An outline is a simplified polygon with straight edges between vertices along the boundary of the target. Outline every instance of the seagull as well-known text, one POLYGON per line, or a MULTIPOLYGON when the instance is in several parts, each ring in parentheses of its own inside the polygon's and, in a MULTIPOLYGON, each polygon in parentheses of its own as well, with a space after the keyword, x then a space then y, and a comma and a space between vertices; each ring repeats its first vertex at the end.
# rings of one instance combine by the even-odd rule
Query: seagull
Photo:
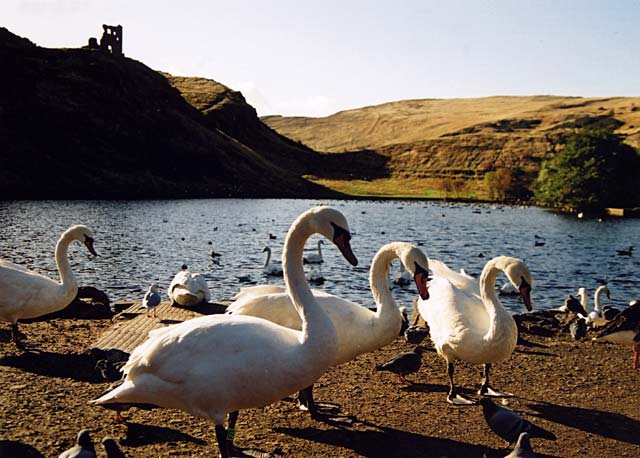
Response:
POLYGON ((404 376, 417 372, 421 366, 422 363, 421 356, 425 349, 420 346, 416 346, 412 351, 400 353, 390 360, 380 365, 376 366, 376 371, 388 371, 396 374, 403 382, 411 385, 413 383, 405 378, 404 376))
POLYGON ((76 445, 65 451, 59 455, 59 458, 96 458, 95 450, 94 445, 89 433, 89 430, 83 429, 78 433, 76 441, 76 445))
POLYGON ((158 285, 154 282, 149 288, 143 299, 142 304, 142 308, 147 309, 147 317, 150 317, 149 313, 153 308, 153 317, 156 318, 156 306, 160 304, 161 300, 161 297, 158 291, 158 285))
POLYGON ((551 440, 556 440, 556 435, 537 426, 524 419, 517 413, 513 410, 496 405, 491 399, 485 397, 480 399, 480 403, 482 406, 484 418, 492 431, 510 444, 512 444, 518 440, 520 433, 527 432, 532 437, 538 437, 551 440))
POLYGON ((515 447, 511 453, 504 458, 535 458, 538 456, 532 449, 530 444, 529 435, 527 432, 521 432, 515 447))
POLYGON ((126 458, 125 456, 114 439, 110 437, 106 437, 102 439, 102 444, 106 452, 107 458, 126 458))

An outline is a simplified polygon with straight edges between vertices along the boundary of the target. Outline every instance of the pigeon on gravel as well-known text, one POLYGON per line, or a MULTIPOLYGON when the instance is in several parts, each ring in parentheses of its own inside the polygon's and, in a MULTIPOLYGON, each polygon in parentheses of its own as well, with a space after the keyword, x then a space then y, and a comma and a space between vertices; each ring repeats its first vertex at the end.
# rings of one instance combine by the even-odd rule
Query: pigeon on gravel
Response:
POLYGON ((95 450, 94 445, 89 433, 89 430, 84 429, 78 433, 76 441, 76 445, 65 451, 59 455, 59 458, 96 458, 95 450))
POLYGON ((550 440, 556 440, 556 435, 537 426, 524 419, 517 413, 513 410, 496 405, 491 399, 485 397, 480 400, 486 422, 492 431, 510 444, 515 443, 522 432, 527 432, 532 437, 538 437, 550 440))

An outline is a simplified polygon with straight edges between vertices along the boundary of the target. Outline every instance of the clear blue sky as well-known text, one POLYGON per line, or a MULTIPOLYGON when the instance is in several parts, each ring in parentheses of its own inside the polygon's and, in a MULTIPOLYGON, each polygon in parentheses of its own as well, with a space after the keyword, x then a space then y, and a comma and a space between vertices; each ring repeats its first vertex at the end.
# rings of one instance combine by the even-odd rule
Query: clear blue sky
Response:
POLYGON ((208 77, 242 92, 260 114, 323 116, 340 110, 404 99, 544 94, 590 96, 640 96, 640 0, 514 0, 510 1, 416 0, 186 0, 167 2, 160 0, 0 0, 0 25, 45 47, 82 47, 90 36, 101 37, 103 23, 124 26, 124 54, 157 69, 180 75, 208 77))

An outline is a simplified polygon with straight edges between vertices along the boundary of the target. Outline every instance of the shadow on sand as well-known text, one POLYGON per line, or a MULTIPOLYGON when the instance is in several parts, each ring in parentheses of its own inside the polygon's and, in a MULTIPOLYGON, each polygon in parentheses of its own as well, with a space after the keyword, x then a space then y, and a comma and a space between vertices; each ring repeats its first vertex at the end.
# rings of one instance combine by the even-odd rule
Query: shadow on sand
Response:
MULTIPOLYGON (((127 423, 126 438, 120 442, 122 445, 134 447, 151 444, 174 442, 189 442, 204 446, 208 442, 171 428, 135 423, 127 423)), ((215 443, 215 436, 213 438, 215 443)))
POLYGON ((0 440, 0 457, 5 458, 44 458, 44 456, 36 449, 30 445, 18 441, 4 440, 0 440))
POLYGON ((91 358, 85 354, 64 354, 41 351, 36 351, 32 352, 27 352, 17 355, 10 355, 0 358, 0 366, 5 366, 12 367, 35 374, 58 378, 66 378, 91 383, 103 383, 104 381, 96 371, 95 366, 91 358))
POLYGON ((593 434, 640 446, 640 421, 621 414, 589 409, 545 403, 539 404, 527 404, 527 407, 539 413, 539 415, 532 414, 553 422, 561 424, 593 434))
POLYGON ((300 428, 273 428, 280 433, 304 439, 352 450, 359 456, 368 457, 383 457, 388 458, 414 456, 446 456, 450 458, 457 457, 480 457, 485 456, 489 458, 501 457, 505 456, 505 450, 497 450, 481 445, 477 445, 446 439, 431 437, 387 427, 377 426, 367 422, 360 423, 373 428, 365 431, 358 431, 341 429, 323 430, 312 427, 300 428))

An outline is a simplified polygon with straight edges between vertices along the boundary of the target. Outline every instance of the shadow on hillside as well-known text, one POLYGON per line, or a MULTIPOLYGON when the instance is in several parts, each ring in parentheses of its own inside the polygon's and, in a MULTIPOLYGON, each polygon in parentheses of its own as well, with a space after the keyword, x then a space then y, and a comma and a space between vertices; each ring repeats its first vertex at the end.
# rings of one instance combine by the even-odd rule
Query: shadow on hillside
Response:
POLYGON ((320 161, 321 165, 312 173, 319 178, 352 180, 357 179, 366 180, 383 178, 387 178, 391 176, 390 172, 387 167, 388 157, 369 150, 340 153, 321 153, 320 161))

